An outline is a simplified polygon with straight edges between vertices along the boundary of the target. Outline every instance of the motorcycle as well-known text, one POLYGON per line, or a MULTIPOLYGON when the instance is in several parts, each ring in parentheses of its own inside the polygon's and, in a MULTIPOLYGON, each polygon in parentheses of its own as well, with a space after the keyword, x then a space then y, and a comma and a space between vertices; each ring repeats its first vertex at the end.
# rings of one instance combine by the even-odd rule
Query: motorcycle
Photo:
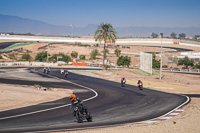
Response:
POLYGON ((50 68, 44 68, 43 71, 43 73, 49 74, 50 70, 50 68))
POLYGON ((69 77, 68 76, 68 72, 66 70, 65 74, 65 78, 69 77))
POLYGON ((143 90, 143 84, 141 83, 139 83, 138 86, 140 90, 143 90))
POLYGON ((45 72, 47 71, 45 67, 43 70, 43 73, 47 73, 45 72))
POLYGON ((47 68, 46 73, 49 74, 50 70, 51 69, 47 68))
POLYGON ((63 75, 65 71, 63 70, 65 69, 61 69, 60 72, 61 75, 63 75))
POLYGON ((122 78, 121 83, 121 87, 125 87, 126 80, 124 79, 126 78, 122 78))
MULTIPOLYGON (((85 121, 85 118, 88 122, 92 122, 92 118, 91 114, 87 111, 87 107, 85 106, 84 108, 82 105, 78 104, 77 105, 73 107, 74 112, 74 116, 75 116, 78 122, 78 123, 82 123, 84 119, 85 121)), ((72 108, 71 106, 70 108, 72 108)))

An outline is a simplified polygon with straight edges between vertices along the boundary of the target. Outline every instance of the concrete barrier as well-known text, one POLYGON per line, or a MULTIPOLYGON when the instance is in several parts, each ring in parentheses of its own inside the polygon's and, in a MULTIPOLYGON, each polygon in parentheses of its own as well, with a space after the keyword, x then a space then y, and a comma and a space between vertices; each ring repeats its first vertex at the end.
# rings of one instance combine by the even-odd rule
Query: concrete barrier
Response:
POLYGON ((58 63, 53 63, 39 62, 0 62, 0 66, 58 66, 58 63))

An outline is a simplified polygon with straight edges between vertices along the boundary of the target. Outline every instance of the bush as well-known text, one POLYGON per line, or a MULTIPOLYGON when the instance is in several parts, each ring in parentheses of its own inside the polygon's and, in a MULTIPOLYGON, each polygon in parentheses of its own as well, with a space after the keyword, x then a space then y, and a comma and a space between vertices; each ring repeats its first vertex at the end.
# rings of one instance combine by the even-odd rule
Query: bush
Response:
POLYGON ((32 58, 28 53, 24 53, 21 58, 23 61, 31 61, 32 59, 32 58))
POLYGON ((114 51, 114 52, 117 57, 119 57, 121 53, 121 50, 117 49, 114 51))
POLYGON ((73 58, 77 58, 78 56, 78 52, 74 51, 72 51, 71 56, 73 58))
POLYGON ((80 60, 85 60, 85 58, 86 60, 85 55, 82 54, 79 56, 80 60))
POLYGON ((200 69, 200 62, 199 62, 192 68, 196 69, 200 69))
POLYGON ((14 53, 13 54, 9 54, 8 57, 9 58, 14 60, 18 60, 17 59, 14 53))
POLYGON ((152 68, 160 68, 160 60, 156 60, 156 57, 155 52, 152 52, 152 58, 153 56, 152 61, 152 68))
POLYGON ((187 68, 185 69, 188 69, 188 66, 194 66, 194 61, 189 59, 187 56, 183 59, 179 59, 178 62, 177 66, 178 65, 183 65, 187 68))
POLYGON ((167 65, 163 65, 162 68, 168 68, 168 66, 167 65))
POLYGON ((38 61, 43 62, 47 60, 47 52, 45 51, 46 52, 41 52, 36 55, 35 60, 36 61, 38 61))
POLYGON ((120 66, 125 66, 129 67, 131 62, 131 57, 126 56, 124 57, 125 56, 120 56, 117 61, 117 65, 120 66))
POLYGON ((97 53, 99 53, 97 49, 94 49, 90 54, 90 58, 91 60, 95 60, 97 55, 99 54, 97 53))
POLYGON ((67 63, 71 61, 72 60, 70 56, 66 54, 66 56, 64 53, 60 52, 57 54, 53 54, 51 58, 50 57, 50 61, 56 62, 57 60, 58 55, 59 56, 61 56, 63 57, 58 59, 59 61, 63 61, 67 63))
POLYGON ((99 44, 95 44, 95 47, 99 47, 99 44))

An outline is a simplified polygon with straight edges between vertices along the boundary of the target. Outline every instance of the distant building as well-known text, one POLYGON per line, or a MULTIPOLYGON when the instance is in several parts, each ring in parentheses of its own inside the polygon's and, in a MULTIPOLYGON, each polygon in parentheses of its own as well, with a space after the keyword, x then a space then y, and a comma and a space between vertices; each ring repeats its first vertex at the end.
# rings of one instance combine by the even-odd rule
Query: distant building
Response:
MULTIPOLYGON (((163 36, 163 38, 171 38, 171 36, 163 36)), ((161 36, 157 37, 160 38, 161 38, 161 36)))
POLYGON ((1 36, 6 36, 11 34, 0 33, 1 36))

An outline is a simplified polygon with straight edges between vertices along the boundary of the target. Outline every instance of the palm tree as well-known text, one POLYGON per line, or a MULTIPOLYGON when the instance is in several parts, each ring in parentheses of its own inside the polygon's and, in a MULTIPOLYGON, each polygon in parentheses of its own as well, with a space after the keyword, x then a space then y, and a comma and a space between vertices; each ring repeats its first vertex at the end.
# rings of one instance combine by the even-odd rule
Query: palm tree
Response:
POLYGON ((98 27, 95 33, 94 38, 95 36, 95 41, 104 41, 104 45, 103 49, 104 47, 103 54, 104 54, 103 57, 103 66, 104 68, 104 64, 106 56, 106 42, 108 41, 112 43, 115 43, 116 42, 116 38, 117 32, 116 32, 111 24, 102 22, 98 27))

